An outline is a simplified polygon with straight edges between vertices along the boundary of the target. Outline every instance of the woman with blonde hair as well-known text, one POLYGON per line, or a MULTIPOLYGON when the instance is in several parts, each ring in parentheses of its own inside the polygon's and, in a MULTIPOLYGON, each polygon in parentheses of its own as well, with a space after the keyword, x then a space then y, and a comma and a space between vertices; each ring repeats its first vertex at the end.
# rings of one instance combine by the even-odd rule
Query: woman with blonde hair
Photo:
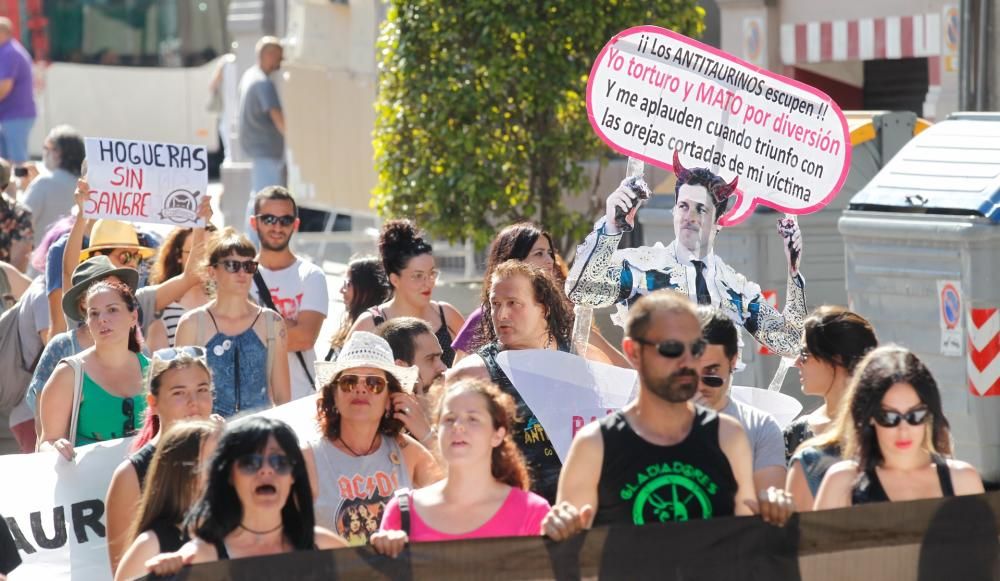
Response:
POLYGON ((125 542, 127 548, 115 573, 115 580, 134 579, 148 574, 145 562, 159 554, 179 550, 189 538, 183 524, 186 513, 198 497, 205 480, 205 472, 203 468, 214 451, 218 436, 219 424, 202 420, 187 420, 174 423, 162 437, 149 469, 148 483, 135 510, 125 542))

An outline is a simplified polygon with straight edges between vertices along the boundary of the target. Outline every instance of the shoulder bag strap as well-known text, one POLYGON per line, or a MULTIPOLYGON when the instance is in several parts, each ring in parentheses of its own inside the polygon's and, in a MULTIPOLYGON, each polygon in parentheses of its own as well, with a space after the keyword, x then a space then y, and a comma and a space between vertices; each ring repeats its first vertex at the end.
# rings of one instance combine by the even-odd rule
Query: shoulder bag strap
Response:
POLYGON ((82 402, 82 389, 83 379, 82 360, 75 356, 63 360, 74 370, 74 391, 71 412, 70 428, 66 439, 75 443, 75 439, 78 426, 79 413, 79 409, 82 402))
MULTIPOLYGON (((254 275, 253 279, 257 287, 259 298, 262 304, 280 314, 274 303, 269 290, 261 274, 259 269, 254 275)), ((301 351, 296 351, 295 353, 300 364, 305 373, 311 388, 315 391, 315 383, 312 375, 301 351)))
POLYGON ((267 310, 264 314, 265 321, 267 357, 266 362, 266 381, 269 386, 271 382, 271 373, 273 368, 274 360, 275 344, 276 340, 274 314, 267 310))
POLYGON ((412 491, 408 488, 401 488, 394 491, 394 495, 397 501, 400 512, 400 516, 401 530, 409 536, 411 527, 411 509, 412 491))

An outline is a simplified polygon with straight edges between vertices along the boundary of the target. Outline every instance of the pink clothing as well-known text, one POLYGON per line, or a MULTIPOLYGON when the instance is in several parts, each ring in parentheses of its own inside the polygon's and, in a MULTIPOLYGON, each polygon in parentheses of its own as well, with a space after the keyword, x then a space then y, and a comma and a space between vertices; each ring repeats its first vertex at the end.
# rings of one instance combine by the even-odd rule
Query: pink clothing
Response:
MULTIPOLYGON (((478 528, 467 533, 457 535, 442 532, 430 527, 421 519, 411 503, 409 541, 414 542, 427 542, 479 538, 540 535, 541 523, 550 508, 549 503, 542 497, 529 491, 513 488, 500 508, 488 521, 478 528)), ((381 530, 401 530, 401 517, 398 501, 395 497, 386 506, 384 516, 381 523, 381 530)))

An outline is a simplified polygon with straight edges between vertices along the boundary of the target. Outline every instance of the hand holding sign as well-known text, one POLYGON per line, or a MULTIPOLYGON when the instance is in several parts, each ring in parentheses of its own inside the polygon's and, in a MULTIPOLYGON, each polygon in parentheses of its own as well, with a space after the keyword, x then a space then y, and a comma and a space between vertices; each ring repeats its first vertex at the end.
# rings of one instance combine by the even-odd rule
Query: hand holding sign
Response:
POLYGON ((805 214, 819 210, 836 195, 847 176, 851 151, 846 118, 829 97, 818 90, 748 64, 732 56, 668 30, 649 25, 625 30, 603 48, 592 69, 587 90, 588 115, 594 130, 609 146, 621 153, 671 170, 675 150, 686 160, 693 158, 727 180, 739 176, 738 202, 721 223, 739 223, 760 203, 790 214, 805 214))

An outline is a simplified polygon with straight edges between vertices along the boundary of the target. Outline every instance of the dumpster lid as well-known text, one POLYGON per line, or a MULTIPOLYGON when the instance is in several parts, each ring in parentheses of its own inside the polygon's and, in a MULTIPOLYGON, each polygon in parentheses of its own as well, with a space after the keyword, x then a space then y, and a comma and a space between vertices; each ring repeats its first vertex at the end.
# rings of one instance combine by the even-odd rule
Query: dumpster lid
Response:
POLYGON ((1000 114, 975 114, 955 114, 917 134, 871 181, 850 200, 849 209, 857 210, 981 216, 1000 224, 1000 114))

